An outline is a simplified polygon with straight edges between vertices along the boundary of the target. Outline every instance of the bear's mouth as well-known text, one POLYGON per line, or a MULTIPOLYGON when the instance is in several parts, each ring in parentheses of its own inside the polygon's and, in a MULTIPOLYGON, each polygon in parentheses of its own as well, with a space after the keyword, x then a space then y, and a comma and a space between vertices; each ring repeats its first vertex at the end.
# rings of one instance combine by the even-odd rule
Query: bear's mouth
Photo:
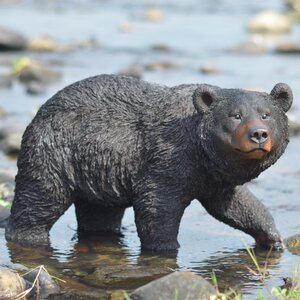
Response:
POLYGON ((241 155, 246 159, 255 159, 259 160, 264 158, 269 151, 263 148, 254 148, 247 151, 244 151, 238 148, 235 148, 235 151, 239 153, 241 155))
POLYGON ((268 151, 262 148, 255 148, 248 151, 244 151, 240 149, 236 148, 235 150, 241 153, 247 154, 248 153, 252 153, 257 151, 259 152, 263 152, 268 153, 268 151))

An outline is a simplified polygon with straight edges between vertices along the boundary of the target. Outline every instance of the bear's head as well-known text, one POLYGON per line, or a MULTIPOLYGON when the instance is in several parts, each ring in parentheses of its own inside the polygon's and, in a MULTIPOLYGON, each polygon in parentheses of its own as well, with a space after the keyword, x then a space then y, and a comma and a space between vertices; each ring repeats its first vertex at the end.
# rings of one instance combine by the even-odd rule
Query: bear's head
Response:
POLYGON ((196 110, 201 116, 201 121, 198 131, 198 136, 201 147, 205 152, 212 167, 225 175, 235 178, 238 183, 241 184, 257 176, 265 169, 277 161, 284 151, 288 143, 288 122, 286 113, 291 106, 293 98, 291 88, 286 84, 278 82, 272 90, 270 94, 259 92, 249 91, 238 89, 223 89, 208 85, 200 85, 195 91, 193 95, 193 102, 196 110))

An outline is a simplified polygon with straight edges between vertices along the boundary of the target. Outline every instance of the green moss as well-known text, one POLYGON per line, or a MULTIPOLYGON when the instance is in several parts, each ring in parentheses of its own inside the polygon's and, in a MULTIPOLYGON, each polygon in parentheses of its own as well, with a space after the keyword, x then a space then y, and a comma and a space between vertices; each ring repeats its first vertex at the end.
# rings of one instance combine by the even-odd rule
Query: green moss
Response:
POLYGON ((7 208, 10 208, 12 204, 11 202, 3 200, 1 197, 1 194, 0 197, 0 206, 7 208))

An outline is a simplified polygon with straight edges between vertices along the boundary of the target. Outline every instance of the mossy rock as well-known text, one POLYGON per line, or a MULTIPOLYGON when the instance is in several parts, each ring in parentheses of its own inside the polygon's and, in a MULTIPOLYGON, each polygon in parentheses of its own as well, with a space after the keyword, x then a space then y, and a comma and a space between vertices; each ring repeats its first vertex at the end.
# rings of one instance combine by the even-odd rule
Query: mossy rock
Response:
POLYGON ((300 255, 300 234, 296 234, 294 235, 289 237, 284 240, 284 243, 289 251, 294 254, 300 255))

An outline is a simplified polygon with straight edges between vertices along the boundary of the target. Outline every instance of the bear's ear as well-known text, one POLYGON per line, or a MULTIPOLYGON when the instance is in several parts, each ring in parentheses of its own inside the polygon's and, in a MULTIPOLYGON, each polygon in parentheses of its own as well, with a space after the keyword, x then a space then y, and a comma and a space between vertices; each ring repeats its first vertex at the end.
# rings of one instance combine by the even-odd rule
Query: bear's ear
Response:
POLYGON ((193 98, 193 102, 195 109, 199 112, 205 112, 209 107, 217 98, 217 89, 220 89, 218 88, 213 86, 207 85, 201 85, 194 91, 193 98))
POLYGON ((283 83, 279 83, 275 85, 270 94, 271 96, 284 111, 285 112, 287 112, 290 108, 292 104, 293 100, 293 94, 291 89, 288 84, 283 83))

